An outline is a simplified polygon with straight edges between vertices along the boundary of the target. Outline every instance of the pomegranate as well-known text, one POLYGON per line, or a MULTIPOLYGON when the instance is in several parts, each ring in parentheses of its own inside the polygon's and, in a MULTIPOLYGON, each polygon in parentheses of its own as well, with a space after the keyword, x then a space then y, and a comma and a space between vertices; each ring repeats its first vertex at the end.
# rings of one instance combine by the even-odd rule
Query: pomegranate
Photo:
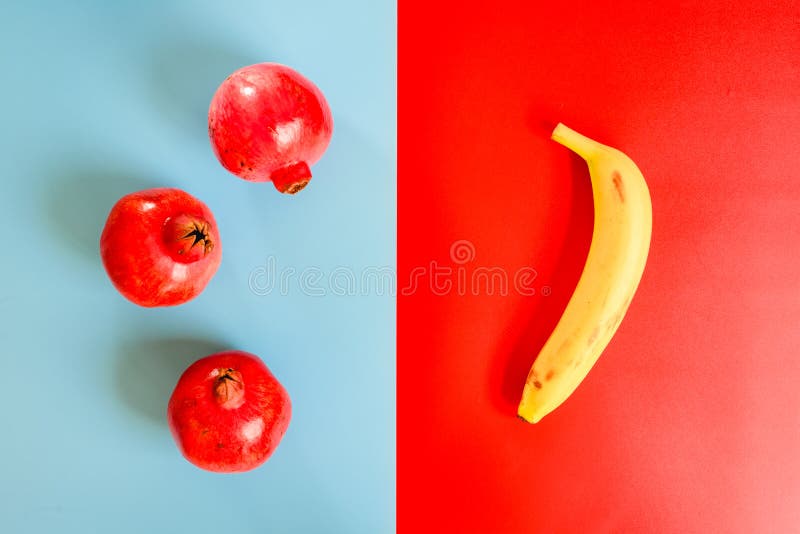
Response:
POLYGON ((180 378, 169 401, 168 420, 171 431, 178 447, 186 459, 200 468, 217 472, 240 472, 250 470, 264 463, 276 449, 287 429, 291 418, 291 403, 288 393, 259 358, 252 354, 240 351, 227 351, 207 356, 189 366, 180 378))
POLYGON ((261 63, 242 68, 232 74, 219 86, 210 104, 208 124, 212 147, 220 163, 230 172, 243 179, 251 181, 271 181, 280 192, 293 194, 304 188, 311 178, 310 166, 320 159, 330 142, 333 129, 333 121, 330 109, 321 91, 309 80, 289 67, 274 63, 261 63))
POLYGON ((100 253, 105 268, 113 284, 122 295, 138 305, 148 307, 177 305, 187 302, 201 293, 215 273, 221 261, 222 250, 218 230, 212 213, 204 203, 180 189, 157 188, 129 194, 120 199, 111 209, 100 239, 100 253))

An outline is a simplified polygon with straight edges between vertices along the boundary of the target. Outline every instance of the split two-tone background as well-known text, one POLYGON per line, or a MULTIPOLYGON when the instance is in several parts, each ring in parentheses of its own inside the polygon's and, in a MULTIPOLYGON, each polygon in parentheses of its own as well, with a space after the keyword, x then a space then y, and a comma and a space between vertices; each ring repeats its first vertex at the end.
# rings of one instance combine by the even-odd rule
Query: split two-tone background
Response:
POLYGON ((0 264, 0 361, 3 371, 0 449, 0 532, 214 532, 281 533, 792 532, 800 523, 800 403, 796 391, 800 376, 800 255, 800 6, 790 1, 440 3, 402 2, 98 2, 5 2, 0 9, 2 260, 0 264), (591 375, 566 404, 534 427, 515 419, 515 406, 527 369, 563 310, 580 274, 593 228, 591 192, 584 164, 547 137, 558 121, 625 151, 639 164, 651 187, 655 225, 649 263, 626 320, 591 375), (336 125, 331 147, 316 167, 311 186, 295 197, 280 196, 269 184, 247 184, 220 168, 207 143, 205 111, 217 84, 238 67, 261 61, 288 63, 316 82, 329 99, 336 125), (181 459, 164 422, 165 403, 182 369, 196 358, 227 347, 261 355, 293 396, 294 418, 281 447, 263 468, 237 476, 206 474, 181 459), (106 280, 96 242, 110 205, 126 192, 161 185, 181 187, 204 200, 216 212, 224 247, 224 263, 203 296, 179 308, 144 310, 124 301, 106 280))

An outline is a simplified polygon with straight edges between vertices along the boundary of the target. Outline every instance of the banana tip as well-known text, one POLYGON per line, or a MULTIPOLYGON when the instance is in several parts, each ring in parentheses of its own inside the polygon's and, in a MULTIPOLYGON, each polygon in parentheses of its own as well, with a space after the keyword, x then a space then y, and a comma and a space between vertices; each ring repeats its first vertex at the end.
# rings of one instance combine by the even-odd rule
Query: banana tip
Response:
POLYGON ((534 424, 538 422, 541 418, 531 417, 527 417, 521 413, 519 411, 517 414, 517 418, 522 421, 529 424, 534 424))
POLYGON ((551 135, 551 139, 557 140, 567 137, 571 134, 576 133, 572 129, 568 127, 563 123, 559 122, 552 131, 551 135))

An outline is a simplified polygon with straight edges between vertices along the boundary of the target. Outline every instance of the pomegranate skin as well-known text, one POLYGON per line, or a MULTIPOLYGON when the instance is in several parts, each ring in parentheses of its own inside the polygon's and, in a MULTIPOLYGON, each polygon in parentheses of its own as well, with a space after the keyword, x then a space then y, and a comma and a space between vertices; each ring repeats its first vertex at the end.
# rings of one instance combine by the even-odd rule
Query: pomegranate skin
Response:
POLYGON ((209 136, 214 153, 224 168, 242 179, 256 182, 271 181, 280 192, 294 194, 306 186, 311 178, 310 167, 319 160, 329 145, 333 130, 333 117, 324 95, 311 81, 289 67, 275 63, 259 63, 235 71, 218 88, 211 101, 208 117, 209 136))
POLYGON ((202 292, 216 272, 221 262, 222 248, 217 226, 212 212, 203 202, 182 190, 171 188, 155 188, 129 194, 121 198, 111 209, 100 238, 100 255, 107 274, 117 290, 130 301, 143 307, 172 306, 182 304, 194 298, 202 292))
POLYGON ((263 464, 274 452, 288 428, 291 417, 291 400, 286 390, 257 356, 243 351, 226 351, 205 357, 190 365, 180 378, 169 401, 167 412, 168 423, 174 439, 183 456, 194 465, 208 471, 229 473, 249 471, 263 464))

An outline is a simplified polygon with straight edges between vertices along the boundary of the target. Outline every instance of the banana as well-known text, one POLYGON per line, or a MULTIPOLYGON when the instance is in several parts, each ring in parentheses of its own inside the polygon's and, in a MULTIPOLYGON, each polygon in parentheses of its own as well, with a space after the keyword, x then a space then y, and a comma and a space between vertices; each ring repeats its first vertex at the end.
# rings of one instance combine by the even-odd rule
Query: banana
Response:
POLYGON ((633 161, 621 152, 584 136, 559 123, 552 133, 552 139, 575 152, 588 163, 593 191, 594 223, 592 239, 584 269, 574 292, 561 318, 535 360, 526 380, 517 414, 527 422, 536 423, 563 403, 586 377, 620 325, 642 276, 649 250, 652 225, 652 209, 649 191, 643 176, 633 161))

